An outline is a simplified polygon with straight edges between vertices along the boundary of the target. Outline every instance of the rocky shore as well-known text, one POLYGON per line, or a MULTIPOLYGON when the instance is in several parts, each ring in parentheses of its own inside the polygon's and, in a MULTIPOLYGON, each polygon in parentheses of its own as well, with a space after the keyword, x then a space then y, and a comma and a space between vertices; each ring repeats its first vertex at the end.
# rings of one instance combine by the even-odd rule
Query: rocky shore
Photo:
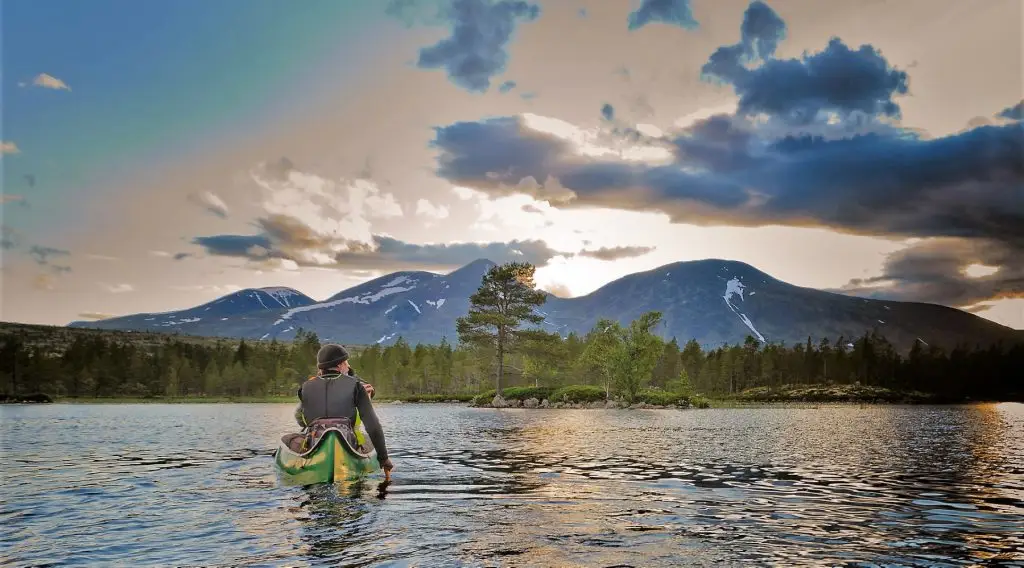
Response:
POLYGON ((518 408, 541 409, 685 409, 693 407, 688 403, 683 403, 668 405, 661 405, 639 402, 631 404, 624 401, 612 400, 598 400, 587 402, 556 402, 552 403, 547 399, 528 398, 523 400, 517 399, 505 399, 496 395, 490 402, 478 403, 471 403, 470 406, 484 408, 518 408))

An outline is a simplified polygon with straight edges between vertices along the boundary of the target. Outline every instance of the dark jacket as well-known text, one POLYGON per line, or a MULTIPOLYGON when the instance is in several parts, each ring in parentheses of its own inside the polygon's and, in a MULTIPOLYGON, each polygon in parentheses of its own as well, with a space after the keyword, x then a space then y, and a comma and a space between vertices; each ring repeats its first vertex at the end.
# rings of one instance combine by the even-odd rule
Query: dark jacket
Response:
POLYGON ((307 425, 320 418, 349 418, 354 425, 357 412, 377 453, 378 460, 383 463, 388 457, 383 430, 374 410, 369 396, 357 377, 335 373, 313 377, 302 384, 298 391, 300 402, 300 410, 303 420, 307 425))

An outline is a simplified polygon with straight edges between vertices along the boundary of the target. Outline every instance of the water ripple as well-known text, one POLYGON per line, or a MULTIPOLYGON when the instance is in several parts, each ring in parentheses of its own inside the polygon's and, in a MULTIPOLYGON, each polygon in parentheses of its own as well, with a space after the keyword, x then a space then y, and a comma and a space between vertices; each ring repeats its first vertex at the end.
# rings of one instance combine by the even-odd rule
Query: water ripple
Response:
POLYGON ((2 407, 0 440, 5 462, 0 518, 0 566, 127 564, 135 565, 544 566, 902 565, 909 566, 1024 565, 1024 405, 983 405, 940 407, 836 407, 665 411, 499 411, 440 405, 380 407, 397 468, 390 484, 376 477, 338 487, 290 487, 278 481, 270 458, 280 433, 292 429, 291 405, 52 405, 2 407))

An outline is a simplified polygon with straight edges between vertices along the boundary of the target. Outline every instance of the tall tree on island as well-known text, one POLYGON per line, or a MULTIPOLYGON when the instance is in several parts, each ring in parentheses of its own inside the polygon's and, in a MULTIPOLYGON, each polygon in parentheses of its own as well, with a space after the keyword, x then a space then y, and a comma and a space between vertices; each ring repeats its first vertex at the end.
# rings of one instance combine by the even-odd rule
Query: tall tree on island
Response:
POLYGON ((543 316, 534 313, 534 309, 546 303, 546 293, 536 290, 534 281, 535 267, 528 263, 511 262, 503 265, 493 267, 484 275, 480 288, 470 298, 470 310, 466 316, 458 318, 456 325, 460 343, 495 349, 497 358, 496 395, 501 397, 506 355, 514 352, 526 342, 543 341, 556 336, 537 329, 519 329, 523 323, 539 324, 544 320, 543 316))

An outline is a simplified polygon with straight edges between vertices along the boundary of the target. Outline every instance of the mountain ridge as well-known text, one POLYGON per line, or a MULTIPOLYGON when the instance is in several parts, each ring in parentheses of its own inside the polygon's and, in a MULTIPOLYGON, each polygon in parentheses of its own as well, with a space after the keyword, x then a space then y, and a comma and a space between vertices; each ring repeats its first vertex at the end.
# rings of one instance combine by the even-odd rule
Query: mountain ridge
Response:
MULTIPOLYGON (((658 335, 686 341, 692 338, 707 346, 742 343, 748 334, 763 342, 804 342, 809 335, 816 343, 825 337, 834 342, 841 336, 850 340, 875 330, 905 351, 917 341, 947 347, 962 343, 1020 342, 1024 333, 955 308, 931 304, 862 298, 786 283, 745 262, 714 258, 691 261, 679 261, 620 277, 585 295, 564 299, 550 294, 538 311, 545 318, 541 328, 566 335, 572 331, 583 335, 603 317, 627 324, 644 312, 656 309, 664 314, 658 335)), ((158 314, 137 314, 89 322, 72 322, 68 326, 147 330, 166 328, 183 334, 267 339, 290 339, 301 328, 316 332, 322 339, 354 344, 391 343, 400 336, 412 343, 456 342, 455 320, 469 310, 469 297, 477 290, 486 271, 495 263, 483 257, 446 274, 421 271, 397 271, 341 291, 320 302, 291 288, 245 289, 192 308, 158 314), (288 290, 287 306, 268 304, 265 290, 288 290)))

